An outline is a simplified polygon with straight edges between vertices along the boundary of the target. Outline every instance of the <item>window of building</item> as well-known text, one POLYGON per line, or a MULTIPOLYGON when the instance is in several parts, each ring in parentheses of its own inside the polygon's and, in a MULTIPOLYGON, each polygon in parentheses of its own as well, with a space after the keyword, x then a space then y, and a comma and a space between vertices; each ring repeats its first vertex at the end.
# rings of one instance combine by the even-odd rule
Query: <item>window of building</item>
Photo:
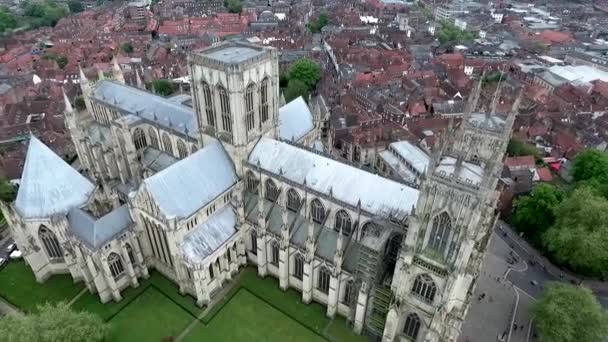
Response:
POLYGON ((124 271, 124 267, 123 266, 122 261, 119 255, 115 253, 111 253, 108 258, 108 266, 109 266, 112 277, 116 279, 117 278, 122 275, 124 271))
POLYGON ((296 254, 295 258, 294 259, 294 277, 300 280, 304 279, 303 278, 304 260, 304 259, 300 254, 296 254))
POLYGON ((232 262, 231 249, 227 249, 226 255, 228 263, 230 264, 232 262))
POLYGON ((330 278, 330 274, 329 270, 325 267, 321 267, 319 271, 318 285, 318 289, 322 292, 326 294, 328 293, 329 289, 330 278))
POLYGON ((202 86, 204 102, 206 117, 207 121, 207 125, 215 127, 215 117, 213 101, 210 87, 209 86, 206 82, 202 82, 202 86))
POLYGON ((138 150, 143 148, 147 146, 147 142, 145 134, 143 129, 138 127, 133 132, 133 141, 136 149, 138 150))
POLYGON ((292 189, 290 189, 287 194, 287 209, 296 212, 299 210, 301 203, 300 197, 296 190, 292 189))
POLYGON ((188 156, 187 148, 184 142, 181 139, 177 141, 177 146, 178 156, 181 160, 182 159, 188 156))
POLYGON ((209 274, 210 280, 213 280, 214 278, 214 274, 213 263, 211 263, 208 268, 209 270, 209 274))
POLYGON ((148 129, 148 133, 150 140, 150 146, 154 147, 155 149, 160 150, 159 145, 157 133, 155 129, 151 127, 149 128, 148 129))
POLYGON ((162 136, 163 151, 167 152, 168 154, 173 155, 173 148, 171 139, 168 133, 163 133, 162 136))
POLYGON ((434 282, 431 277, 427 274, 420 274, 415 278, 414 284, 412 288, 412 292, 419 298, 428 303, 432 303, 437 290, 434 282))
POLYGON ((266 199, 267 199, 272 202, 276 202, 277 199, 279 195, 279 191, 277 187, 274 182, 270 179, 267 179, 265 183, 266 192, 265 195, 266 199))
POLYGON ((354 292, 355 290, 354 285, 354 281, 352 280, 348 280, 345 285, 343 298, 342 302, 347 305, 350 305, 354 297, 354 292))
POLYGON ((271 244, 271 264, 278 266, 279 262, 279 245, 276 241, 271 244))
POLYGON ((257 193, 257 189, 259 182, 257 178, 254 174, 253 172, 249 171, 247 172, 246 185, 247 190, 253 193, 257 193))
POLYGON ((261 123, 262 123, 266 122, 269 118, 268 99, 268 77, 267 77, 262 80, 260 88, 260 109, 261 123))
POLYGON ((311 210, 312 220, 317 223, 322 224, 325 219, 325 210, 320 200, 316 199, 314 199, 311 203, 311 210))
POLYGON ((222 122, 222 129, 227 132, 232 132, 232 128, 230 110, 229 98, 226 89, 221 86, 218 86, 218 89, 220 101, 221 114, 222 122))
POLYGON ((342 210, 341 210, 336 213, 335 227, 334 228, 337 232, 342 231, 342 234, 346 236, 350 236, 351 232, 351 220, 349 215, 346 211, 342 210))
POLYGON ((43 225, 39 228, 39 237, 43 244, 48 257, 52 259, 63 259, 63 252, 58 240, 53 232, 43 225))
POLYGON ((445 211, 440 214, 433 219, 433 224, 430 235, 428 243, 428 247, 433 250, 437 252, 442 256, 444 255, 445 251, 448 241, 451 229, 451 220, 449 216, 445 211))
POLYGON ((257 232, 254 230, 256 229, 252 229, 250 234, 251 240, 251 253, 255 255, 257 255, 257 232))
POLYGON ((255 121, 254 100, 254 96, 255 84, 250 84, 246 89, 245 99, 246 119, 246 123, 247 131, 250 131, 255 128, 255 121))
POLYGON ((412 338, 410 339, 416 340, 418 335, 421 323, 420 319, 418 315, 414 313, 410 313, 407 317, 404 325, 403 332, 406 336, 412 338))
POLYGON ((135 264, 135 260, 132 248, 130 245, 130 244, 127 243, 125 246, 129 259, 131 264, 135 264))

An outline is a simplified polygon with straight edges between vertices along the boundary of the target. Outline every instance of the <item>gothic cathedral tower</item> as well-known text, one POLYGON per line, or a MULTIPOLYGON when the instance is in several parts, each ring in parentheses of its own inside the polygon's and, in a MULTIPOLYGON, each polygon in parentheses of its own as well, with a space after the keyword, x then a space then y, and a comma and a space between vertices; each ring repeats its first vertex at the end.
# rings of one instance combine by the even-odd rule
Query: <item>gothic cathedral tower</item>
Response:
POLYGON ((495 115, 496 95, 491 110, 486 113, 474 113, 481 90, 481 81, 470 97, 462 123, 455 129, 450 126, 432 156, 417 203, 415 214, 410 217, 408 231, 399 255, 391 287, 394 297, 387 318, 382 341, 392 341, 402 337, 421 342, 455 342, 458 336, 468 308, 471 293, 475 285, 483 256, 496 218, 495 209, 498 198, 497 183, 514 119, 521 100, 521 92, 506 118, 495 115))

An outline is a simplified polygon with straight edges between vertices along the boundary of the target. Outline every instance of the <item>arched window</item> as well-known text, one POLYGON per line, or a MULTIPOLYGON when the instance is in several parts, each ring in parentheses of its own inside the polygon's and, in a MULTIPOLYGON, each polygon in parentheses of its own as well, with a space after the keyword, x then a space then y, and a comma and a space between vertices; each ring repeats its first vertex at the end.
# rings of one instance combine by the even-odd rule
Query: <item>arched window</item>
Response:
POLYGON ((344 289, 344 293, 342 302, 347 305, 350 305, 351 302, 354 298, 354 293, 355 289, 354 286, 354 282, 352 279, 347 281, 345 286, 344 289))
POLYGON ((325 220, 325 210, 320 200, 316 199, 314 199, 311 203, 311 213, 313 221, 320 224, 325 220))
POLYGON ((406 336, 412 338, 410 339, 416 340, 418 335, 421 323, 420 319, 418 315, 414 313, 410 313, 407 317, 404 325, 403 332, 406 336))
POLYGON ((63 252, 58 240, 53 232, 43 225, 39 228, 39 237, 43 244, 45 248, 48 257, 54 259, 63 259, 63 252))
POLYGON ((290 211, 296 212, 299 210, 301 203, 300 197, 296 190, 292 189, 290 189, 287 193, 287 206, 288 210, 292 210, 290 211))
POLYGON ((124 268, 122 262, 122 261, 119 255, 115 253, 111 253, 108 258, 107 262, 110 269, 111 274, 113 278, 117 278, 121 276, 124 272, 124 268))
POLYGON ((206 117, 207 121, 207 125, 215 127, 215 117, 213 101, 210 87, 207 83, 203 81, 202 83, 202 87, 204 102, 206 117))
POLYGON ((330 274, 329 270, 325 267, 321 267, 320 271, 319 269, 318 288, 323 293, 327 294, 329 290, 330 274))
POLYGON ((217 89, 218 89, 220 101, 221 114, 222 122, 222 129, 227 132, 232 132, 232 128, 230 111, 230 107, 228 94, 225 88, 219 85, 217 89))
POLYGON ((340 231, 342 231, 342 235, 349 236, 351 232, 352 228, 351 221, 350 217, 346 211, 342 210, 341 210, 336 213, 335 225, 334 229, 339 232, 340 231))
POLYGON ((270 179, 267 179, 265 183, 265 191, 266 189, 265 196, 269 201, 275 202, 277 199, 279 195, 279 191, 277 187, 274 182, 270 179))
POLYGON ((433 219, 433 224, 430 235, 428 243, 428 247, 433 250, 437 252, 442 256, 444 255, 445 251, 448 241, 451 229, 451 220, 449 216, 445 211, 440 214, 433 219))
POLYGON ((434 299, 437 290, 435 284, 430 276, 426 274, 420 274, 415 278, 414 284, 412 288, 412 292, 419 298, 424 301, 428 303, 432 303, 434 299))
POLYGON ((213 263, 211 263, 208 268, 209 270, 209 275, 211 280, 214 279, 214 274, 213 263))
POLYGON ((269 117, 268 112, 269 114, 268 105, 268 77, 266 77, 262 80, 260 88, 260 109, 261 123, 263 123, 267 121, 269 117))
POLYGON ((296 254, 296 255, 294 259, 294 277, 300 280, 304 279, 303 278, 304 259, 301 254, 296 254))
POLYGON ((228 263, 229 265, 232 261, 232 253, 230 248, 228 248, 226 252, 226 255, 228 263))
POLYGON ((369 235, 378 237, 380 234, 380 227, 376 224, 373 222, 366 222, 368 223, 364 224, 361 230, 361 239, 366 236, 369 235))
POLYGON ((218 271, 218 273, 221 273, 222 269, 221 271, 221 267, 219 259, 218 258, 215 262, 216 267, 218 271))
POLYGON ((255 121, 254 100, 254 96, 253 98, 255 88, 255 84, 250 84, 246 89, 245 97, 246 115, 246 122, 247 132, 255 128, 255 121))
POLYGON ((271 264, 277 266, 278 266, 279 262, 279 245, 275 240, 271 245, 271 264))
POLYGON ((259 182, 257 178, 253 172, 249 171, 247 173, 246 182, 246 186, 247 190, 253 193, 257 193, 257 189, 259 182))
POLYGON ((162 139, 163 151, 167 152, 168 154, 173 155, 173 148, 170 136, 166 133, 163 133, 162 135, 162 139))
POLYGON ((154 147, 155 149, 160 150, 159 145, 158 136, 156 131, 153 127, 149 127, 148 129, 148 133, 150 140, 150 146, 154 147))
POLYGON ((257 233, 255 229, 251 229, 250 238, 251 236, 251 253, 255 255, 257 255, 257 233))
POLYGON ((135 260, 132 248, 130 245, 130 244, 127 243, 125 246, 129 259, 129 260, 131 264, 135 264, 135 260))
POLYGON ((187 148, 184 142, 181 139, 177 141, 177 146, 178 156, 181 160, 182 159, 188 156, 187 148))
POLYGON ((133 132, 133 141, 135 146, 137 150, 141 149, 147 146, 147 142, 145 134, 143 129, 138 127, 133 132))

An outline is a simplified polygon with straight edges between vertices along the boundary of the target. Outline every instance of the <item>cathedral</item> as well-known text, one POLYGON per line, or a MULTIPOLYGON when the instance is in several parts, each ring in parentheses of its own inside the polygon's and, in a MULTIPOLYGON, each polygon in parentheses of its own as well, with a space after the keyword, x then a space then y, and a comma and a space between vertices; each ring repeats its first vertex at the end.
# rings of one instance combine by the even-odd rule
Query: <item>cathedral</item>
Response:
POLYGON ((326 307, 327 317, 344 316, 355 332, 383 341, 456 341, 467 310, 496 215, 498 176, 519 102, 515 101, 510 113, 476 112, 482 82, 474 88, 461 124, 451 124, 413 181, 401 182, 338 160, 325 152, 320 132, 328 113, 322 100, 298 98, 285 105, 279 90, 278 52, 274 49, 237 41, 225 42, 188 56, 192 94, 161 97, 146 91, 139 77, 136 86, 127 86, 118 63, 113 63, 113 77, 90 82, 81 70, 80 79, 86 110, 76 110, 65 95, 65 121, 73 140, 82 172, 73 168, 32 135, 17 197, 12 204, 0 204, 15 240, 39 283, 56 274, 70 274, 74 280, 82 283, 103 302, 120 301, 123 289, 134 287, 154 269, 175 282, 182 294, 192 296, 200 307, 208 304, 246 264, 256 267, 260 277, 277 277, 281 289, 296 288, 305 303, 315 301, 326 307))

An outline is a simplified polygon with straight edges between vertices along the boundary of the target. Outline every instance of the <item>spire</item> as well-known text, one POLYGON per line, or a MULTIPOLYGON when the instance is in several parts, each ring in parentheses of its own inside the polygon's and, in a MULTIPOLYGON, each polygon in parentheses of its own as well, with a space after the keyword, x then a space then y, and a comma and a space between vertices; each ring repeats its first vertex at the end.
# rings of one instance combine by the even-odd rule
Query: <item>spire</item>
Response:
POLYGON ((98 74, 98 81, 105 80, 105 76, 102 70, 99 69, 97 70, 98 74))
POLYGON ((81 66, 79 64, 79 81, 82 93, 83 93, 85 97, 89 95, 90 91, 90 84, 81 66))
POLYGON ((66 94, 64 89, 62 87, 62 91, 64 100, 65 109, 65 113, 70 113, 70 114, 74 112, 74 110, 66 94))
POLYGON ((522 86, 522 87, 519 92, 518 96, 512 106, 510 113, 509 113, 505 123, 505 130, 504 134, 508 136, 510 136, 515 119, 519 111, 519 107, 520 107, 524 92, 525 87, 522 86))
POLYGON ((80 83, 88 82, 88 80, 80 64, 79 65, 79 73, 80 83))
POLYGON ((114 56, 112 60, 112 71, 113 79, 117 81, 122 84, 125 84, 125 79, 121 69, 118 63, 116 56, 114 56))
POLYGON ((471 92, 469 95, 463 119, 463 122, 467 120, 469 116, 476 108, 479 100, 482 87, 483 80, 485 77, 485 71, 484 71, 481 76, 476 86, 471 92))
POLYGON ((136 77, 136 82, 137 88, 145 90, 145 85, 138 71, 138 70, 137 66, 135 69, 136 77))
POLYGON ((281 91, 279 103, 279 107, 281 107, 285 105, 286 104, 286 100, 284 94, 284 93, 285 92, 281 91))

